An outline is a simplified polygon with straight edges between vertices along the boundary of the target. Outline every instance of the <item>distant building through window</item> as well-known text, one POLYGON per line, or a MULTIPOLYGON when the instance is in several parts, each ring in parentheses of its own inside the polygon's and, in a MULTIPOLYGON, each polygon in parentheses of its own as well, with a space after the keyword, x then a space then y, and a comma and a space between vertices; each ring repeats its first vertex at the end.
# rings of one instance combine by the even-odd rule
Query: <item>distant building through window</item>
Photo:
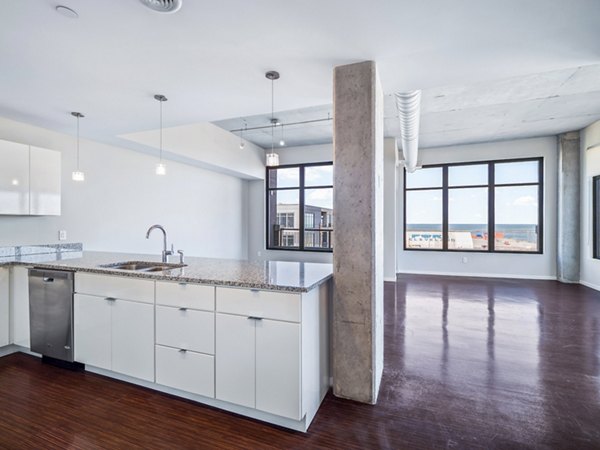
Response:
POLYGON ((522 159, 448 164, 425 166, 413 173, 405 172, 404 203, 404 250, 455 251, 469 251, 511 253, 543 253, 543 158, 522 159))
POLYGON ((267 168, 267 249, 315 251, 332 251, 332 238, 334 222, 333 201, 333 163, 321 163, 279 166, 275 168, 267 168))
POLYGON ((288 213, 277 213, 277 224, 285 228, 294 228, 294 215, 293 211, 288 213))

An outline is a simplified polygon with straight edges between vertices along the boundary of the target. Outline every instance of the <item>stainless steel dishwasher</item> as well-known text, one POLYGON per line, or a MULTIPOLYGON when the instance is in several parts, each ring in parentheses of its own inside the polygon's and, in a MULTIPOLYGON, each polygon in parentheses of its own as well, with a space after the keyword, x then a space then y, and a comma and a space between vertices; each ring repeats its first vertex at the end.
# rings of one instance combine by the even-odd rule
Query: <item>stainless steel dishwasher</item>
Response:
POLYGON ((56 360, 70 363, 74 362, 73 312, 74 272, 31 268, 29 272, 30 331, 31 343, 31 351, 42 354, 47 363, 56 360))

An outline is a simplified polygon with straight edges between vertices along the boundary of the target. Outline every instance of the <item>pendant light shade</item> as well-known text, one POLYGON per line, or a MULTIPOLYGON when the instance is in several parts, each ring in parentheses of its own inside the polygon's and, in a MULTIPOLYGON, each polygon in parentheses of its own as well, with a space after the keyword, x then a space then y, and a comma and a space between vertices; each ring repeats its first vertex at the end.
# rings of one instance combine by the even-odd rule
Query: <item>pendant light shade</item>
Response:
POLYGON ((163 102, 169 100, 165 96, 160 94, 157 94, 153 96, 155 100, 159 101, 160 105, 160 146, 159 161, 156 165, 155 171, 156 175, 162 176, 166 175, 166 166, 163 162, 163 121, 162 106, 163 102))
POLYGON ((265 75, 267 79, 271 80, 271 107, 271 134, 272 139, 271 152, 266 155, 266 167, 275 167, 279 165, 279 156, 274 151, 274 138, 275 126, 279 124, 279 120, 274 117, 274 81, 280 78, 280 74, 276 71, 268 71, 265 75))
POLYGON ((71 112, 72 116, 76 117, 77 123, 77 170, 72 172, 72 181, 85 181, 85 174, 80 169, 80 137, 79 122, 80 118, 84 118, 85 117, 82 113, 78 112, 71 112))
POLYGON ((279 166, 279 155, 276 153, 270 153, 266 154, 266 166, 270 167, 274 167, 279 166))

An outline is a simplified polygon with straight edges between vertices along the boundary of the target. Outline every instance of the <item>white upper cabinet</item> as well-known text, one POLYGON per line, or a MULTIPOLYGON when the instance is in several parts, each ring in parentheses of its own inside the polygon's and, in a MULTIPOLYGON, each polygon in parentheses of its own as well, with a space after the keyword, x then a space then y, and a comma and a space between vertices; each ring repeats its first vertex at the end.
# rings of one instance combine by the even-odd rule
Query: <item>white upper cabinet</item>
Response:
POLYGON ((29 215, 29 146, 22 144, 0 140, 0 214, 11 215, 29 215))
POLYGON ((0 215, 61 215, 61 156, 60 152, 8 141, 0 140, 0 215))
POLYGON ((60 152, 32 146, 31 145, 30 150, 30 215, 61 215, 61 156, 60 152))

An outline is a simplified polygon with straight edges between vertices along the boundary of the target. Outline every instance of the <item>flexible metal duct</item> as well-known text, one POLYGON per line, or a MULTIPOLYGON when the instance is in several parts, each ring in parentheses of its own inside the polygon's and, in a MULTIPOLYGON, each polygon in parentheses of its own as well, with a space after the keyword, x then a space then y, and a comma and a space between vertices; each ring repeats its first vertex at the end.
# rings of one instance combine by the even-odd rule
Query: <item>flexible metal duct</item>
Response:
POLYGON ((404 162, 407 171, 411 173, 417 169, 418 151, 418 143, 420 120, 420 108, 421 90, 395 94, 396 104, 399 115, 401 136, 402 148, 405 160, 404 162))

